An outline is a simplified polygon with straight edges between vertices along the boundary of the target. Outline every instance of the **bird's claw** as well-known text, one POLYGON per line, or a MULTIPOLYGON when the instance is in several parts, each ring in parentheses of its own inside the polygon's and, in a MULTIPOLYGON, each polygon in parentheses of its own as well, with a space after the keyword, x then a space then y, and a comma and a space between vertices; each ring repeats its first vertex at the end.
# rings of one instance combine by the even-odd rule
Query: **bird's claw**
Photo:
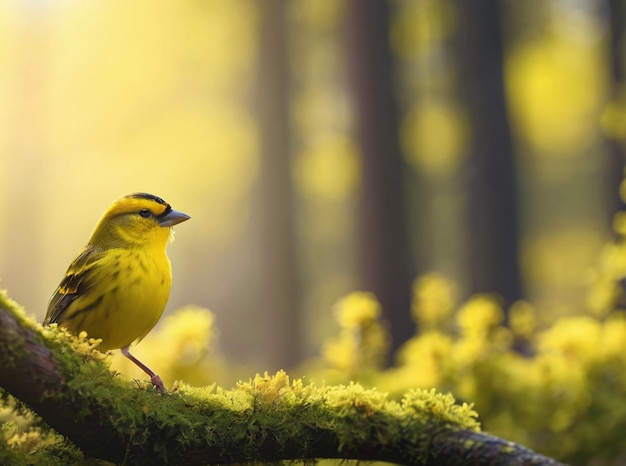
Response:
POLYGON ((151 382, 155 389, 158 393, 165 393, 165 388, 161 378, 157 375, 156 374, 150 378, 151 382))

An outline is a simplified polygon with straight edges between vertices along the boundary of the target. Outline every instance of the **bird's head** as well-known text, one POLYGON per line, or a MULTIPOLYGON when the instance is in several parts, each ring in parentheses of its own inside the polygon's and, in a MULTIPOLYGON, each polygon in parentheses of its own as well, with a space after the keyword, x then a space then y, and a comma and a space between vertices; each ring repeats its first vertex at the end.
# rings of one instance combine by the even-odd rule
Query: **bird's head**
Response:
POLYGON ((172 209, 170 205, 162 199, 151 194, 143 193, 132 193, 114 202, 102 216, 95 229, 90 240, 90 244, 102 247, 124 247, 136 245, 165 245, 170 235, 170 227, 189 219, 189 215, 172 209))

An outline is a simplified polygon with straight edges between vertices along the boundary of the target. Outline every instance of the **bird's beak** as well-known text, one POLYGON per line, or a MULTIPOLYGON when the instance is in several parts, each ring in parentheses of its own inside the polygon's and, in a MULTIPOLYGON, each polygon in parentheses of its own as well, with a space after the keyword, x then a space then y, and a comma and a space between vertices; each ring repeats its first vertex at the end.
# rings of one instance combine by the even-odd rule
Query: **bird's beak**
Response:
POLYGON ((168 213, 158 218, 158 222, 161 227, 171 227, 175 225, 185 221, 191 218, 190 216, 186 214, 179 211, 174 210, 170 210, 168 213))

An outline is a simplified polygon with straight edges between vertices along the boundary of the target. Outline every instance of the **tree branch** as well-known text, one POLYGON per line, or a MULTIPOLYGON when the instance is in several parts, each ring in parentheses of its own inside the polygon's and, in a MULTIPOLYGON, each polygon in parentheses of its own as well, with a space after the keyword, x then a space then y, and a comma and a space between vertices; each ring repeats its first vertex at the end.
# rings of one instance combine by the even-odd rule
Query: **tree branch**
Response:
POLYGON ((478 431, 470 407, 455 405, 451 396, 416 390, 408 393, 400 403, 388 400, 385 394, 353 384, 339 387, 313 387, 298 380, 291 382, 283 371, 274 376, 258 376, 249 383, 241 383, 233 390, 184 386, 177 391, 159 395, 151 389, 133 388, 116 378, 101 361, 102 357, 85 342, 76 344, 69 335, 54 329, 44 329, 24 316, 0 293, 0 385, 39 414, 49 425, 75 443, 86 455, 118 463, 143 464, 163 463, 188 465, 315 458, 335 458, 429 465, 463 464, 486 465, 559 465, 555 461, 537 454, 521 446, 478 431))

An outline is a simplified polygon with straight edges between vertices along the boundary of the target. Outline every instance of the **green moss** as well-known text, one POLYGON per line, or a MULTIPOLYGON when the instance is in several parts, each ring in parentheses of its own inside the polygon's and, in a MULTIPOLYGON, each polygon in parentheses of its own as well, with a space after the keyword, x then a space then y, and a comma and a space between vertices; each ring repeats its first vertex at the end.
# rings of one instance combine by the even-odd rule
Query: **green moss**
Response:
POLYGON ((0 404, 0 464, 16 466, 44 465, 57 466, 79 464, 83 464, 84 458, 79 449, 44 424, 40 418, 10 397, 5 393, 0 404))
MULTIPOLYGON (((35 337, 47 346, 64 377, 64 390, 50 391, 47 396, 64 406, 71 406, 77 422, 103 427, 102 444, 122 441, 128 448, 118 460, 130 464, 150 464, 156 458, 162 463, 181 460, 189 451, 210 449, 221 462, 238 461, 253 461, 270 451, 270 458, 308 458, 319 452, 320 441, 329 446, 326 456, 362 459, 365 448, 375 448, 379 451, 403 452, 402 459, 409 463, 420 463, 429 455, 437 437, 451 431, 479 431, 477 415, 469 404, 458 405, 452 396, 431 390, 410 389, 400 398, 392 399, 384 392, 352 382, 341 385, 316 385, 299 379, 291 380, 283 370, 272 376, 266 374, 238 384, 230 391, 216 386, 196 387, 180 383, 176 390, 162 395, 155 393, 150 385, 124 381, 111 372, 92 341, 77 338, 58 328, 44 328, 26 317, 4 294, 0 294, 0 305, 19 315, 20 322, 35 331, 35 337)), ((14 432, 4 435, 0 454, 13 464, 46 464, 39 455, 63 458, 62 464, 80 463, 82 456, 78 449, 46 426, 36 417, 5 396, 4 402, 12 417, 14 432)))
MULTIPOLYGON (((23 355, 25 350, 24 342, 21 339, 18 338, 14 339, 0 341, 0 351, 4 356, 4 362, 7 366, 12 367, 16 364, 16 360, 18 360, 20 355, 23 355)), ((29 326, 33 325, 33 321, 27 318, 22 308, 14 301, 10 299, 4 290, 0 290, 0 308, 11 311, 21 325, 29 326)))
MULTIPOLYGON (((386 394, 354 383, 344 386, 315 386, 296 379, 292 383, 284 372, 257 377, 230 390, 192 387, 182 384, 176 392, 159 395, 148 389, 129 389, 128 384, 104 375, 96 363, 86 363, 58 398, 84 396, 88 402, 75 402, 78 420, 93 419, 95 415, 105 413, 120 437, 130 446, 127 461, 131 464, 142 464, 142 458, 156 456, 163 463, 184 457, 186 451, 199 447, 215 448, 226 461, 230 458, 254 460, 269 442, 277 456, 286 448, 306 458, 322 436, 336 437, 338 450, 348 456, 366 444, 378 444, 392 449, 409 437, 417 447, 407 453, 415 462, 428 453, 429 438, 446 429, 477 429, 476 414, 468 406, 457 406, 451 396, 438 394, 433 391, 412 390, 401 402, 389 400, 386 394)), ((54 447, 61 452, 64 445, 57 443, 54 447)))
MULTIPOLYGON (((427 443, 429 435, 435 435, 443 429, 478 429, 476 414, 467 406, 455 405, 452 396, 438 394, 433 391, 412 391, 399 403, 388 399, 386 394, 373 389, 366 389, 355 383, 344 386, 315 386, 298 379, 291 382, 286 374, 282 371, 273 376, 265 374, 245 383, 240 383, 232 390, 209 390, 182 385, 177 393, 169 396, 170 401, 178 398, 199 415, 198 421, 210 427, 205 430, 203 442, 220 449, 225 456, 233 445, 241 445, 246 456, 250 459, 265 445, 270 435, 278 452, 289 443, 289 448, 301 451, 304 457, 323 431, 336 437, 339 451, 351 452, 370 442, 391 447, 409 436, 416 442, 427 443)), ((180 420, 176 420, 177 404, 164 403, 155 414, 162 429, 180 426, 180 420)), ((195 439, 198 432, 193 419, 184 419, 188 430, 182 429, 177 435, 176 442, 191 447, 190 439, 195 439)))
MULTIPOLYGON (((47 426, 34 412, 0 388, 0 464, 8 464, 17 466, 26 465, 58 465, 79 464, 83 463, 84 458, 80 450, 47 426)), ((0 290, 0 308, 11 313, 22 327, 36 330, 34 337, 39 341, 45 341, 45 332, 34 319, 26 315, 23 309, 14 301, 9 298, 4 290, 0 290)), ((16 363, 24 354, 26 347, 22 338, 4 339, 0 341, 0 351, 3 355, 3 362, 9 366, 16 363)), ((74 368, 79 368, 82 357, 65 354, 59 360, 74 360, 74 368)), ((70 339, 66 333, 63 338, 70 339)))

